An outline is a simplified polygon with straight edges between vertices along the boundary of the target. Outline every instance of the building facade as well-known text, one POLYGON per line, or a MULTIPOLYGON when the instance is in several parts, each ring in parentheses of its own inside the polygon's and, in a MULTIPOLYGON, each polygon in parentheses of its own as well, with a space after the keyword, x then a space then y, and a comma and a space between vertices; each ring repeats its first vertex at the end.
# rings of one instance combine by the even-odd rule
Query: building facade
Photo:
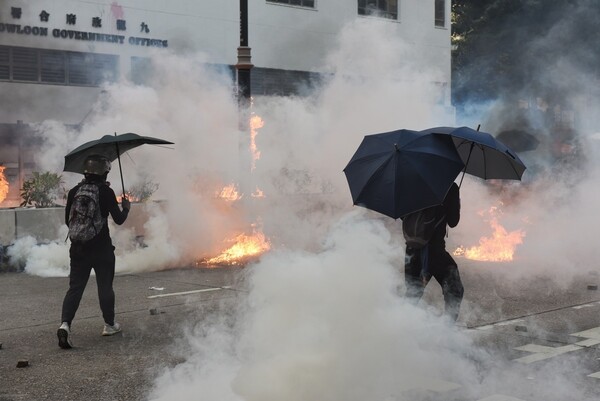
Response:
MULTIPOLYGON (((0 163, 11 189, 6 201, 18 199, 18 190, 27 174, 34 168, 31 153, 36 143, 27 139, 30 131, 28 124, 52 119, 77 126, 84 119, 100 94, 102 83, 124 79, 143 84, 149 53, 162 51, 183 52, 200 51, 208 55, 210 62, 230 69, 234 79, 240 43, 240 4, 246 0, 161 1, 157 0, 100 0, 90 1, 68 0, 5 0, 0 4, 0 163)), ((373 18, 390 25, 398 38, 414 44, 444 71, 442 87, 450 88, 450 0, 247 0, 248 45, 251 49, 251 86, 253 95, 281 95, 298 94, 299 82, 304 87, 320 79, 328 52, 334 47, 337 34, 349 22, 359 18, 373 18)))

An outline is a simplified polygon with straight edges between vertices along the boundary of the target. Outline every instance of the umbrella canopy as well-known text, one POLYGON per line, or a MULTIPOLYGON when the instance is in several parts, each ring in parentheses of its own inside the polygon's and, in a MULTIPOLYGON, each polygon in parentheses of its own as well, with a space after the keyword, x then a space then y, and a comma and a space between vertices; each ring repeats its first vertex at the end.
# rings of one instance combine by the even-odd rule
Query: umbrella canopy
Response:
POLYGON ((119 135, 106 135, 99 139, 87 142, 81 145, 69 153, 65 157, 65 163, 63 171, 79 173, 83 174, 85 161, 88 156, 95 155, 101 155, 107 157, 111 162, 115 160, 124 153, 134 148, 144 144, 163 145, 174 144, 171 142, 156 138, 138 135, 134 133, 126 133, 119 135))
POLYGON ((539 146, 540 142, 534 135, 522 130, 513 129, 500 132, 495 138, 508 146, 512 149, 519 152, 531 151, 536 149, 539 146))
POLYGON ((456 149, 465 165, 465 172, 484 179, 509 179, 520 180, 526 168, 524 164, 514 151, 488 133, 482 132, 466 127, 436 127, 421 131, 422 134, 444 134, 450 136, 453 140, 456 149))
POLYGON ((362 142, 344 170, 350 189, 354 204, 373 210, 396 219, 412 212, 442 203, 447 192, 464 165, 450 136, 432 134, 426 135, 412 130, 398 130, 390 132, 365 136, 362 142))
POLYGON ((85 169, 85 161, 89 156, 96 155, 102 155, 109 159, 111 162, 118 158, 119 164, 119 169, 123 193, 123 197, 126 194, 120 160, 120 155, 134 148, 145 144, 162 145, 173 144, 173 143, 162 139, 138 135, 134 133, 127 133, 119 135, 115 133, 114 136, 106 135, 98 140, 94 140, 83 144, 78 147, 65 156, 65 165, 63 171, 75 172, 83 174, 85 169))

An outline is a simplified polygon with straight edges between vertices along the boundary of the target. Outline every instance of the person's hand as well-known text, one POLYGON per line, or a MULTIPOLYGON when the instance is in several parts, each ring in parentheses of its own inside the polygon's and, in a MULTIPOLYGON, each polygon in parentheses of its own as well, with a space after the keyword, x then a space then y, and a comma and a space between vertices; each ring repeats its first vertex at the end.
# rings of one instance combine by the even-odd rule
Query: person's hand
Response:
POLYGON ((124 209, 129 210, 130 208, 130 201, 125 197, 123 197, 121 202, 123 210, 124 209))

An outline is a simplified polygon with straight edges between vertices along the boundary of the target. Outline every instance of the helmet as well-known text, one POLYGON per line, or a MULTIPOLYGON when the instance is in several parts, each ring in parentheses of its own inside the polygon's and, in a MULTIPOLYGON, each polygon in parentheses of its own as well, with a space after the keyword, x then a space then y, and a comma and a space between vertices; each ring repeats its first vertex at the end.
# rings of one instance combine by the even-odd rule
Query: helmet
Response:
POLYGON ((111 170, 111 164, 110 160, 106 157, 101 155, 92 155, 87 157, 84 163, 84 174, 103 175, 111 170))

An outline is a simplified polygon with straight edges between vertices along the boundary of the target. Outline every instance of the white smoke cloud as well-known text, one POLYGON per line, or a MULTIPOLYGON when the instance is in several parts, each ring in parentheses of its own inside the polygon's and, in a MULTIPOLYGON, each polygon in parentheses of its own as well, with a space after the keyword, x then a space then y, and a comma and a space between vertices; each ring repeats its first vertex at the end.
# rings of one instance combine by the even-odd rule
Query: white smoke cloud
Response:
MULTIPOLYGON (((56 241, 45 244, 38 244, 36 239, 31 236, 26 236, 17 240, 8 248, 7 253, 10 262, 15 268, 23 269, 26 273, 43 277, 66 277, 69 272, 69 261, 68 244, 56 241)), ((66 238, 66 231, 61 230, 60 232, 65 234, 66 238)))
POLYGON ((191 339, 192 357, 159 378, 151 400, 191 400, 196 398, 199 390, 208 391, 211 399, 236 400, 304 400, 308 399, 343 400, 385 399, 412 390, 424 390, 433 385, 422 378, 456 381, 473 376, 473 366, 454 355, 455 349, 464 350, 471 346, 467 339, 421 309, 405 303, 398 297, 397 288, 401 283, 398 267, 402 254, 398 241, 392 237, 381 221, 365 219, 365 213, 357 209, 333 225, 320 253, 297 251, 272 252, 250 267, 249 295, 234 310, 234 325, 203 323, 191 339), (463 378, 453 374, 460 365, 463 378))
MULTIPOLYGON (((328 58, 328 70, 336 74, 309 98, 256 98, 253 111, 266 121, 257 138, 262 157, 250 175, 239 127, 237 107, 227 75, 206 68, 204 56, 161 55, 153 60, 157 71, 151 86, 138 86, 125 82, 108 85, 77 137, 61 142, 51 140, 67 131, 51 121, 40 128, 51 144, 40 163, 60 171, 58 162, 74 145, 106 134, 130 132, 167 139, 176 143, 172 150, 148 146, 135 149, 122 159, 126 186, 134 183, 144 172, 161 184, 155 198, 165 200, 165 208, 151 207, 144 229, 144 247, 134 242, 138 232, 111 226, 118 253, 118 271, 146 271, 187 264, 221 249, 225 238, 259 220, 275 248, 249 269, 250 293, 224 318, 207 319, 191 331, 186 361, 162 374, 156 382, 152 399, 195 399, 200 391, 208 399, 231 400, 309 399, 338 400, 402 398, 404 394, 426 388, 423 377, 450 381, 469 388, 477 376, 471 357, 486 358, 467 338, 416 307, 404 303, 395 291, 403 285, 397 269, 402 266, 402 244, 397 225, 362 209, 354 210, 342 171, 364 135, 402 128, 416 129, 453 124, 452 117, 438 105, 437 66, 417 71, 409 60, 418 59, 417 49, 398 41, 387 41, 384 23, 373 26, 365 19, 347 27, 340 36, 339 49, 328 58), (245 188, 261 187, 267 197, 253 201, 246 192, 244 201, 229 205, 214 198, 215 190, 243 178, 245 188), (360 383, 349 388, 342 383, 360 383)), ((551 174, 545 179, 494 191, 480 179, 465 178, 461 194, 463 211, 461 224, 450 233, 449 244, 474 245, 487 228, 477 212, 504 200, 504 225, 528 231, 523 245, 518 248, 519 276, 532 277, 541 273, 571 277, 588 269, 582 261, 595 259, 593 214, 598 195, 593 183, 599 171, 592 165, 589 175, 573 180, 570 188, 551 174)), ((20 258, 32 274, 55 271, 53 266, 35 267, 34 244, 14 244, 15 259, 29 246, 29 255, 20 258)), ((121 188, 115 163, 110 178, 116 192, 121 188)), ((45 250, 67 255, 66 249, 50 246, 45 250)))

